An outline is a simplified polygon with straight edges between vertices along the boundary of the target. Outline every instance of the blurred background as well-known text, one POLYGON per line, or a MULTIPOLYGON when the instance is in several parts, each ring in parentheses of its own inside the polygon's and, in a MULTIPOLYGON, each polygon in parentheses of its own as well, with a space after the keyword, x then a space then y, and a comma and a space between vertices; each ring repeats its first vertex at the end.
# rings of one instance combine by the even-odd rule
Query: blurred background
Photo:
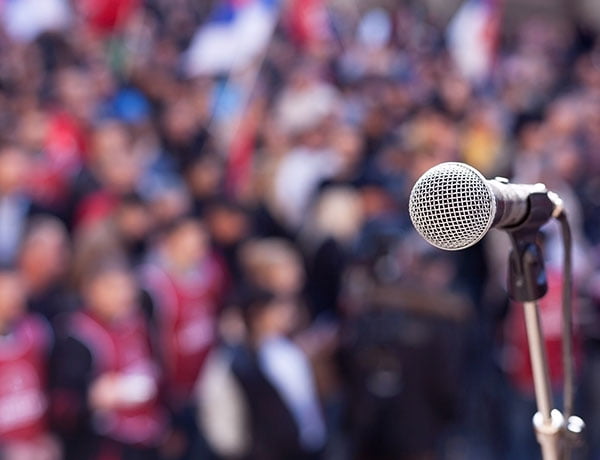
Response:
MULTIPOLYGON (((592 0, 5 0, 0 1, 0 460, 167 460, 171 459, 330 460, 536 459, 540 453, 530 426, 535 404, 522 311, 506 297, 505 278, 509 245, 505 235, 495 231, 469 250, 451 253, 432 248, 414 232, 408 216, 408 194, 418 176, 442 161, 464 161, 490 177, 501 175, 523 183, 543 182, 563 197, 574 230, 577 412, 588 424, 586 443, 574 458, 600 460, 600 39, 600 3, 592 0)), ((553 384, 558 396, 562 381, 560 353, 561 244, 553 223, 543 228, 550 292, 540 303, 553 384)))

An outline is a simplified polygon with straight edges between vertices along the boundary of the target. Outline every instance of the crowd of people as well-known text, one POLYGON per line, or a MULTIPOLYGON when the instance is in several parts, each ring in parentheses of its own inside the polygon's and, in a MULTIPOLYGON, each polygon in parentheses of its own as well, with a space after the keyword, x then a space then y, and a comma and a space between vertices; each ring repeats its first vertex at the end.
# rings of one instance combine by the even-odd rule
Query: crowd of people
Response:
MULTIPOLYGON (((285 2, 267 48, 253 62, 228 74, 190 75, 182 64, 196 31, 208 21, 213 3, 194 0, 18 0, 2 3, 0 20, 0 460, 189 460, 193 459, 328 460, 532 459, 540 455, 530 422, 536 408, 521 309, 507 299, 505 276, 509 244, 499 231, 466 251, 447 253, 431 247, 415 233, 407 213, 410 187, 425 170, 443 161, 464 161, 490 176, 502 175, 523 183, 543 182, 565 200, 574 235, 577 396, 576 412, 588 422, 587 441, 578 458, 595 459, 600 455, 600 98, 600 41, 597 34, 567 18, 534 16, 499 34, 491 74, 477 81, 466 78, 450 56, 443 28, 432 22, 421 2, 400 2, 383 10, 374 2, 331 2, 317 31, 305 31, 289 13, 295 2, 285 2)), ((550 289, 541 306, 554 388, 561 388, 560 341, 561 248, 558 230, 549 224, 542 232, 550 289)))

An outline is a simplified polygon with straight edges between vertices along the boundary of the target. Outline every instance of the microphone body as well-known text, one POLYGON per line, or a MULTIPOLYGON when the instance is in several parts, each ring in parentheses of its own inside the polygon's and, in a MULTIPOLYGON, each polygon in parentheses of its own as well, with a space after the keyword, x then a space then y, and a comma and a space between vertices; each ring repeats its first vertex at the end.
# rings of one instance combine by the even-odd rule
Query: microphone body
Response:
POLYGON ((450 162, 440 164, 430 169, 420 177, 412 189, 409 202, 409 213, 416 230, 431 244, 444 250, 457 250, 464 249, 476 243, 493 227, 509 230, 518 228, 532 220, 539 227, 554 215, 560 205, 560 199, 542 184, 512 184, 502 178, 488 180, 476 169, 464 163, 450 162))
MULTIPOLYGON (((544 185, 540 183, 531 185, 529 184, 513 184, 502 178, 496 178, 491 180, 487 180, 487 184, 491 189, 496 201, 496 210, 492 226, 503 229, 516 226, 525 220, 531 211, 529 199, 533 194, 545 194, 549 192, 544 185)), ((553 209, 548 208, 546 211, 548 213, 547 220, 551 217, 553 209)))

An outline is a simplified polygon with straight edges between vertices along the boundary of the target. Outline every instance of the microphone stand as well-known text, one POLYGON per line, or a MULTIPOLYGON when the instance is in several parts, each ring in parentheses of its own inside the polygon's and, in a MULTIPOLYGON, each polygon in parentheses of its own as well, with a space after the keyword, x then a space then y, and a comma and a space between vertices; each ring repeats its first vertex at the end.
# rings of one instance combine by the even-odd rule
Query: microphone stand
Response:
MULTIPOLYGON (((542 225, 548 220, 548 215, 556 217, 563 212, 561 200, 549 192, 530 195, 530 214, 524 222, 515 227, 505 229, 509 235, 512 246, 509 263, 508 290, 510 298, 523 304, 527 335, 536 397, 537 411, 533 418, 533 425, 544 460, 569 460, 572 446, 579 438, 584 426, 583 421, 578 417, 567 414, 568 419, 558 410, 553 408, 553 400, 548 367, 548 361, 541 324, 538 302, 547 292, 547 283, 542 252, 537 242, 537 236, 542 225)), ((565 368, 573 363, 562 362, 565 368)), ((566 376, 572 379, 570 371, 566 376)))

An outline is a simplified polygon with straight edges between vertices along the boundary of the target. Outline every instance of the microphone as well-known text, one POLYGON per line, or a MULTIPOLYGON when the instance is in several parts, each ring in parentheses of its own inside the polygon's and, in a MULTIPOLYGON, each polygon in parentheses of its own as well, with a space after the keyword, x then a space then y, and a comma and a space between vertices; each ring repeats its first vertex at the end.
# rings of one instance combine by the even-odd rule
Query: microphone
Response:
POLYGON ((447 162, 431 168, 418 179, 411 192, 409 202, 409 213, 416 230, 431 244, 441 249, 458 250, 470 247, 483 238, 490 228, 496 227, 507 231, 513 246, 509 261, 508 293, 510 298, 523 303, 538 412, 533 417, 534 426, 544 459, 570 458, 570 452, 585 426, 582 418, 572 415, 573 401, 573 368, 571 303, 571 233, 561 199, 542 184, 511 184, 504 178, 487 179, 478 171, 465 163, 447 162), (536 241, 539 230, 551 217, 558 218, 562 229, 564 248, 564 271, 562 317, 562 359, 565 372, 564 383, 564 415, 552 407, 552 393, 538 305, 537 301, 546 294, 547 286, 542 253, 536 241))
POLYGON ((552 217, 557 217, 562 211, 562 202, 556 194, 547 190, 545 184, 511 184, 507 179, 499 178, 488 180, 476 169, 466 164, 458 162, 446 162, 431 168, 418 179, 410 193, 409 208, 410 218, 418 233, 432 245, 445 250, 459 250, 467 248, 478 242, 493 227, 510 230, 533 221, 539 227, 552 217))

